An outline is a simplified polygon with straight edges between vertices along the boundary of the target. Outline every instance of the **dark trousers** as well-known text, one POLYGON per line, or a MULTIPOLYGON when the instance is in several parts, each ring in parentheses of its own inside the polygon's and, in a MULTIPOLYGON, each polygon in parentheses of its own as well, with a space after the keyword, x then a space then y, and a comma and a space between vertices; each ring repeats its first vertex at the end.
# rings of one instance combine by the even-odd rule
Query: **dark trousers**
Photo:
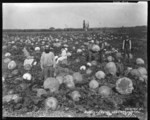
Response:
POLYGON ((130 52, 131 52, 129 48, 125 48, 124 51, 124 57, 126 61, 127 59, 127 62, 130 62, 130 55, 129 57, 130 52))
POLYGON ((43 72, 44 80, 48 78, 49 77, 54 77, 54 68, 52 66, 48 66, 43 68, 43 72))

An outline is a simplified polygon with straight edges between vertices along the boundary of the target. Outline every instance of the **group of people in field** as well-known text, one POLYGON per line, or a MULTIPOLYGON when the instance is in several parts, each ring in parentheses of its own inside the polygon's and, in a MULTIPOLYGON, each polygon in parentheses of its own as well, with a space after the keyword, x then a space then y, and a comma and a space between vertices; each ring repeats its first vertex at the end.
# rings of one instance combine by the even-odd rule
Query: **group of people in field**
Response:
MULTIPOLYGON (((49 76, 49 72, 51 77, 54 76, 54 70, 56 66, 59 62, 60 61, 67 59, 67 48, 63 47, 61 50, 61 53, 57 60, 56 59, 55 54, 50 47, 51 46, 46 45, 45 48, 45 49, 41 56, 40 62, 41 68, 43 72, 44 78, 45 79, 49 76)), ((107 46, 109 50, 109 47, 111 46, 107 45, 107 43, 103 41, 101 42, 99 42, 99 44, 100 50, 98 51, 94 51, 92 50, 92 46, 94 43, 95 42, 90 42, 88 46, 88 52, 86 61, 89 62, 93 60, 99 61, 100 63, 103 62, 103 56, 104 50, 107 46)), ((129 36, 125 36, 127 37, 123 40, 122 48, 124 52, 124 58, 127 57, 128 62, 130 62, 129 55, 131 52, 131 47, 132 49, 131 43, 131 39, 130 41, 129 36)))

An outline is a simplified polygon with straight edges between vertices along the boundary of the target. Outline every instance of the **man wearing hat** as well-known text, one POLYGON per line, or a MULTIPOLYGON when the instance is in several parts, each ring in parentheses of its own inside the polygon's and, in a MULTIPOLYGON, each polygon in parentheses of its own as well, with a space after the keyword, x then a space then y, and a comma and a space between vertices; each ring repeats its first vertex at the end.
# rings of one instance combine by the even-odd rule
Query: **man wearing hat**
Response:
POLYGON ((130 55, 129 57, 131 50, 131 40, 130 40, 128 35, 126 35, 124 41, 123 39, 123 44, 122 48, 124 52, 124 56, 126 59, 126 55, 129 63, 130 61, 129 62, 130 55))
POLYGON ((43 72, 44 78, 44 80, 49 77, 52 77, 54 76, 53 72, 54 74, 55 62, 55 58, 54 54, 51 50, 49 46, 47 46, 49 45, 45 46, 45 51, 42 53, 40 62, 41 64, 41 68, 43 72), (49 75, 50 73, 50 76, 49 75))

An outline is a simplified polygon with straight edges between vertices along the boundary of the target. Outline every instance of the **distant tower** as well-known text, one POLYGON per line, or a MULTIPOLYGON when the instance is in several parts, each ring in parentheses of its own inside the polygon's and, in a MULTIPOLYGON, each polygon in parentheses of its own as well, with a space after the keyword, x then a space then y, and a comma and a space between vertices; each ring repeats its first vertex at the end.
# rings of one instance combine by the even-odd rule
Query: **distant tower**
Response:
POLYGON ((85 20, 83 20, 83 29, 84 31, 86 26, 85 25, 85 20))
POLYGON ((87 31, 89 28, 89 23, 88 21, 86 28, 87 26, 87 31))

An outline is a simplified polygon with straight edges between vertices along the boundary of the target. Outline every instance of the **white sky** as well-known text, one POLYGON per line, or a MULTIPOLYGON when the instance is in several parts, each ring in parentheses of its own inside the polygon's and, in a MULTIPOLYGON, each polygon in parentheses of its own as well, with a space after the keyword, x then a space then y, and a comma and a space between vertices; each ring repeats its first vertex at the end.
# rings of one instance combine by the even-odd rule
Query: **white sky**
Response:
POLYGON ((3 29, 46 29, 51 27, 60 28, 72 27, 73 28, 81 28, 83 24, 83 20, 89 21, 90 27, 113 27, 130 26, 147 25, 147 2, 140 2, 138 3, 3 3, 2 14, 3 12, 3 29))

